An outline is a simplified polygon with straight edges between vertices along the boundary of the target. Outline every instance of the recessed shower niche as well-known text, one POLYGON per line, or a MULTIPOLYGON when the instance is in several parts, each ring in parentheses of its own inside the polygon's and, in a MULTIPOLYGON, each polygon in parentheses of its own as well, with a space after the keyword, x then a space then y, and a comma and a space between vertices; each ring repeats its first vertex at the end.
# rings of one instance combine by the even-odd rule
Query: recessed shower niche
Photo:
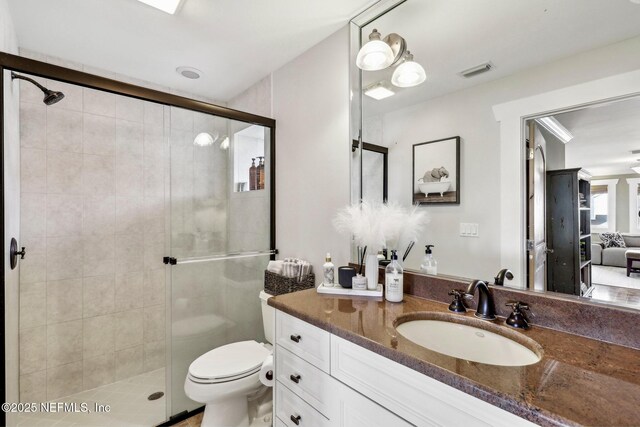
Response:
POLYGON ((269 130, 261 126, 254 125, 248 126, 244 125, 242 129, 238 130, 233 133, 233 138, 234 192, 242 192, 264 190, 266 187, 267 166, 268 162, 265 156, 266 149, 265 144, 265 131, 269 130))

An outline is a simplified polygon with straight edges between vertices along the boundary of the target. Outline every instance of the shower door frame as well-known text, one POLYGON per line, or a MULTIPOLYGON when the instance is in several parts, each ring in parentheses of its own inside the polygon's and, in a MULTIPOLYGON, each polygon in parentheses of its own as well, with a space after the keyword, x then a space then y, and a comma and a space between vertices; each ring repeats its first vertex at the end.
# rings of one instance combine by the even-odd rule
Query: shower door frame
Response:
MULTIPOLYGON (((0 206, 2 210, 0 217, 3 223, 1 236, 3 260, 7 257, 8 248, 4 247, 5 228, 4 223, 5 208, 4 203, 5 188, 4 175, 5 164, 4 153, 5 146, 4 137, 4 90, 5 70, 29 74, 40 77, 138 99, 171 107, 176 107, 261 126, 269 128, 270 132, 270 244, 271 260, 275 259, 276 249, 275 191, 276 175, 275 171, 276 157, 276 123, 275 119, 265 117, 181 96, 139 86, 39 61, 0 51, 0 148, 2 155, 0 182, 0 206)), ((0 324, 2 336, 0 340, 0 351, 2 355, 0 362, 0 380, 2 387, 0 394, 0 402, 6 402, 6 354, 5 341, 6 337, 5 310, 5 268, 3 262, 0 265, 2 278, 0 293, 0 324)), ((189 414, 180 414, 180 417, 171 418, 164 424, 169 425, 179 421, 189 414)), ((0 426, 6 425, 6 413, 0 410, 0 426)))

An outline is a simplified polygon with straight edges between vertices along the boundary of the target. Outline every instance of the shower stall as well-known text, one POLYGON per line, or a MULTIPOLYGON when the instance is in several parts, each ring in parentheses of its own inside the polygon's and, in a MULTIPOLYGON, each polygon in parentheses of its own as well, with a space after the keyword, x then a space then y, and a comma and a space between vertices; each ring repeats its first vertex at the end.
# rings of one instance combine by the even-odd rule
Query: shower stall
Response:
MULTIPOLYGON (((108 406, 108 411, 85 413, 72 412, 7 414, 10 423, 47 424, 59 421, 84 425, 156 425, 191 412, 201 405, 186 398, 183 388, 189 364, 204 352, 231 342, 245 340, 264 341, 259 298, 265 266, 275 255, 274 188, 275 120, 28 59, 1 53, 3 149, 6 154, 12 148, 19 153, 19 164, 4 156, 3 215, 17 225, 3 228, 4 241, 15 237, 17 267, 3 270, 5 319, 2 327, 8 343, 4 352, 7 369, 3 376, 9 402, 69 402, 108 406), (9 129, 19 117, 18 138, 9 129)), ((11 248, 4 246, 5 259, 11 248)))

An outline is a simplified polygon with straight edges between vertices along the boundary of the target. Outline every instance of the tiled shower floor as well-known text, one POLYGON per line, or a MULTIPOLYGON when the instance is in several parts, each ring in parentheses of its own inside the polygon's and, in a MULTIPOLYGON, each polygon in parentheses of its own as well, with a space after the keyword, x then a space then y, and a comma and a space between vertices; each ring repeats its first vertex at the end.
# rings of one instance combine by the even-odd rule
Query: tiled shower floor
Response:
POLYGON ((159 391, 165 392, 165 370, 164 368, 121 381, 56 400, 56 402, 86 402, 91 409, 95 403, 103 405, 110 405, 112 410, 108 413, 45 413, 23 414, 18 417, 18 426, 22 427, 51 426, 100 426, 111 427, 154 426, 165 421, 166 415, 166 396, 150 402, 147 398, 150 394, 159 391))

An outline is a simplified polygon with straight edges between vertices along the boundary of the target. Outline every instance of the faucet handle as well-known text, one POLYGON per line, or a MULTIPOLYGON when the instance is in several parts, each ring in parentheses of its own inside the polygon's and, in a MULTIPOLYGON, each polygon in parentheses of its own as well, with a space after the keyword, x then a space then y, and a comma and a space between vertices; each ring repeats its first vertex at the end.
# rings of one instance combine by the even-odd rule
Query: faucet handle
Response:
POLYGON ((458 289, 454 289, 450 291, 447 294, 455 297, 449 306, 450 311, 462 313, 466 312, 466 308, 463 302, 463 299, 466 295, 466 291, 458 289))
POLYGON ((518 301, 509 301, 504 305, 512 307, 513 311, 506 320, 505 323, 509 326, 520 329, 528 329, 529 327, 528 321, 522 312, 522 310, 530 310, 529 305, 526 303, 518 301))
POLYGON ((504 304, 507 306, 512 307, 514 311, 526 310, 530 310, 530 308, 528 304, 523 302, 517 301, 510 301, 504 304))

